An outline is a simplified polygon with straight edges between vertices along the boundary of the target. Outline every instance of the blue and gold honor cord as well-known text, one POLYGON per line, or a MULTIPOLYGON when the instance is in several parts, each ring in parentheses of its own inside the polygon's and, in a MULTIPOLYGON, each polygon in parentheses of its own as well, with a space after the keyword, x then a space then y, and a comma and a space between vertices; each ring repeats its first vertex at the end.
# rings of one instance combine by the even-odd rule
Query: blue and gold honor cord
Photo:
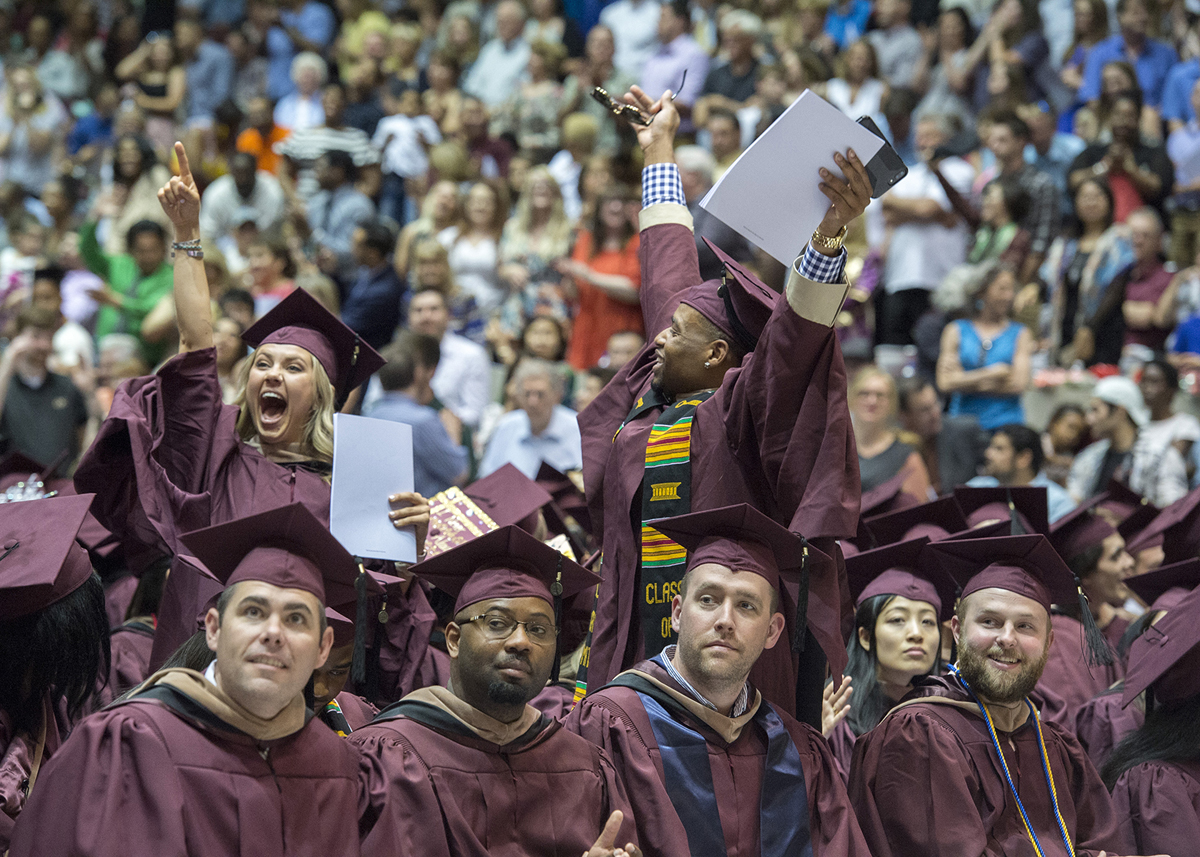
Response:
MULTIPOLYGON (((955 665, 950 665, 949 670, 967 691, 981 711, 1000 761, 1007 782, 1023 821, 1028 836, 1038 857, 1045 857, 1045 852, 1037 838, 1013 780, 999 741, 990 712, 963 678, 955 665)), ((1054 781, 1045 746, 1043 733, 1038 712, 1026 697, 1025 702, 1029 709, 1037 734, 1040 758, 1049 789, 1055 818, 1070 857, 1075 857, 1075 852, 1059 808, 1054 781)))

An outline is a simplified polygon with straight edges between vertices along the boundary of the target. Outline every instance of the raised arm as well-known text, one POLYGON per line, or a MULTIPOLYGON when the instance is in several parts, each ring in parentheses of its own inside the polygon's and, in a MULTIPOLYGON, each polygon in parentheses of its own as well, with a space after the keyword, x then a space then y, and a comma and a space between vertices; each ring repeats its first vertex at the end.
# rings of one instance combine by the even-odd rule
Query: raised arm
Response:
MULTIPOLYGON (((173 282, 176 315, 180 337, 180 353, 213 347, 213 326, 210 295, 202 257, 193 257, 185 251, 175 251, 173 282)), ((186 152, 182 143, 176 142, 175 149, 179 164, 179 175, 171 178, 158 193, 159 201, 174 227, 177 242, 184 243, 199 240, 200 196, 191 172, 186 152)))

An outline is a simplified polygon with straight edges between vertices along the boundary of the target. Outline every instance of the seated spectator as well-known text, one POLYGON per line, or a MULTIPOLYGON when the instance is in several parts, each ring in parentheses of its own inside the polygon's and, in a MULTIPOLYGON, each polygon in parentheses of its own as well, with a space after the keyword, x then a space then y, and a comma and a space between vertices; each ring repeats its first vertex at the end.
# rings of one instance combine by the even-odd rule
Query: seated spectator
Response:
POLYGON ((1073 192, 1073 214, 1063 235, 1055 239, 1039 275, 1047 285, 1052 309, 1049 329, 1042 333, 1049 343, 1051 361, 1068 368, 1077 360, 1090 360, 1094 352, 1094 334, 1101 319, 1099 312, 1108 289, 1114 278, 1134 260, 1127 226, 1112 223, 1113 194, 1105 177, 1092 177, 1080 182, 1073 192))
POLYGON ((117 81, 132 84, 136 91, 133 100, 146 114, 146 136, 161 156, 169 152, 177 135, 175 115, 182 105, 187 92, 187 73, 175 45, 171 32, 150 32, 136 50, 120 62, 115 71, 117 81))
POLYGON ((90 293, 103 285, 103 281, 87 269, 79 251, 79 233, 68 233, 63 239, 57 249, 56 262, 65 272, 60 291, 62 295, 62 312, 66 318, 79 324, 89 331, 93 331, 98 305, 90 293))
POLYGON ((563 149, 554 154, 547 167, 559 186, 563 200, 564 213, 572 223, 578 222, 583 213, 584 203, 583 173, 585 165, 593 161, 597 147, 599 123, 594 116, 584 113, 571 113, 563 118, 561 138, 563 149))
POLYGON ((714 174, 714 181, 719 180, 724 173, 742 153, 740 125, 736 114, 723 108, 712 108, 708 113, 705 129, 709 134, 710 150, 715 161, 714 174))
POLYGON ((347 103, 345 111, 345 122, 348 126, 362 130, 369 136, 373 137, 381 120, 387 115, 381 102, 380 95, 384 80, 383 73, 378 62, 368 57, 360 60, 351 68, 349 76, 344 80, 347 103))
POLYGON ((581 438, 575 412, 561 404, 564 391, 564 381, 554 364, 543 360, 527 358, 521 361, 513 376, 518 408, 500 418, 491 436, 479 467, 479 477, 486 476, 509 462, 531 479, 535 477, 543 462, 564 473, 582 468, 581 438))
MULTIPOLYGON (((130 332, 141 338, 141 324, 147 315, 172 288, 172 267, 167 258, 167 233, 158 222, 140 221, 130 228, 126 237, 127 253, 118 255, 106 254, 96 241, 96 226, 94 222, 85 223, 80 233, 80 254, 90 270, 104 281, 104 285, 90 295, 101 305, 96 319, 95 332, 97 339, 114 332, 130 332)), ((162 347, 153 345, 142 339, 143 355, 150 365, 154 365, 164 356, 162 347)))
POLYGON ((1089 442, 1088 427, 1083 407, 1068 403, 1057 407, 1050 417, 1046 430, 1042 435, 1042 446, 1045 458, 1044 469, 1048 477, 1061 486, 1066 487, 1071 467, 1077 454, 1089 442))
POLYGON ((418 59, 422 41, 422 30, 418 24, 411 22, 398 22, 390 27, 385 46, 386 58, 381 66, 381 71, 391 78, 415 86, 421 86, 422 71, 418 59))
MULTIPOLYGON (((602 23, 594 26, 587 34, 582 69, 566 78, 565 88, 572 98, 571 110, 584 113, 596 120, 597 133, 594 147, 598 152, 610 154, 615 153, 619 147, 620 137, 624 131, 619 123, 613 121, 609 110, 589 96, 592 89, 598 86, 606 90, 615 98, 627 91, 639 79, 617 68, 615 61, 615 38, 612 30, 602 23)), ((644 0, 643 7, 654 7, 654 0, 644 0)))
POLYGON ((124 252, 127 231, 136 223, 146 220, 160 224, 168 236, 173 236, 173 229, 157 198, 157 191, 170 178, 170 172, 159 161, 150 142, 143 137, 132 135, 121 135, 118 140, 113 155, 113 184, 98 196, 93 207, 95 214, 106 222, 106 235, 102 244, 106 253, 114 255, 124 252))
POLYGON ((285 158, 285 169, 295 184, 295 194, 301 202, 308 202, 319 190, 315 167, 318 159, 327 152, 338 151, 349 155, 355 168, 361 169, 370 166, 378 171, 379 153, 372 145, 367 134, 360 129, 347 126, 344 122, 346 100, 344 87, 338 82, 327 84, 322 92, 322 102, 325 118, 323 125, 293 132, 276 147, 275 152, 285 158))
POLYGON ((6 68, 7 80, 3 95, 3 109, 0 113, 0 155, 6 163, 5 178, 17 182, 29 194, 36 195, 53 176, 56 151, 65 136, 68 115, 60 100, 52 92, 44 92, 32 68, 24 66, 6 68))
POLYGON ((257 229, 267 231, 283 221, 285 197, 278 180, 273 175, 258 169, 256 157, 246 152, 236 152, 229 161, 229 173, 214 180, 204 191, 200 227, 205 238, 219 243, 231 237, 235 227, 242 224, 234 222, 252 212, 257 229))
POLYGON ((276 233, 261 236, 249 246, 247 256, 248 261, 246 280, 248 289, 254 300, 254 312, 250 323, 268 312, 296 288, 293 280, 296 274, 296 265, 287 246, 276 233))
POLYGON ((455 332, 474 340, 483 341, 486 337, 486 331, 477 313, 474 299, 459 288, 450 267, 447 249, 433 238, 421 240, 414 250, 412 272, 408 279, 411 293, 426 289, 435 289, 443 295, 451 316, 450 327, 455 332))
POLYGON ((974 414, 982 428, 992 430, 1003 424, 1023 421, 1024 413, 1020 398, 1030 381, 1034 339, 1027 327, 1011 319, 1016 283, 1013 272, 999 263, 991 263, 982 270, 971 303, 976 308, 971 318, 958 320, 946 326, 943 333, 937 367, 937 387, 945 394, 951 394, 950 415, 974 414))
POLYGON ((701 201, 714 184, 716 176, 716 163, 712 154, 700 146, 686 145, 676 148, 675 156, 688 208, 693 218, 693 231, 697 247, 701 276, 706 280, 719 278, 723 264, 703 240, 707 238, 738 262, 749 262, 754 255, 746 239, 700 206, 701 201))
MULTIPOLYGON (((1107 176, 1114 195, 1114 220, 1121 224, 1135 210, 1146 205, 1160 210, 1174 185, 1174 169, 1163 145, 1149 143, 1142 138, 1138 125, 1141 108, 1141 95, 1132 89, 1115 97, 1109 122, 1112 138, 1111 143, 1092 143, 1071 164, 1069 179, 1071 188, 1075 189, 1089 176, 1107 176)), ((1128 3, 1140 4, 1142 0, 1124 0, 1128 3)))
POLYGON ((459 85, 461 74, 461 64, 456 56, 447 51, 435 50, 430 57, 426 70, 428 88, 422 93, 424 113, 434 120, 441 133, 446 136, 456 135, 460 130, 460 117, 463 95, 459 85))
POLYGON ((380 199, 380 214, 403 226, 414 218, 409 214, 409 198, 413 199, 412 209, 415 213, 415 194, 409 194, 409 184, 415 192, 417 183, 424 179, 429 169, 428 148, 442 141, 441 133, 432 118, 421 113, 422 102, 419 91, 409 84, 393 80, 389 85, 384 101, 388 114, 376 127, 372 143, 381 153, 383 177, 380 199))
POLYGON ((41 193, 41 199, 51 222, 46 237, 46 245, 51 255, 55 255, 63 237, 69 233, 77 231, 81 219, 79 215, 79 204, 87 192, 87 188, 72 175, 63 175, 45 184, 41 193))
POLYGON ((1108 61, 1136 57, 1136 70, 1138 87, 1143 95, 1145 104, 1157 111, 1160 105, 1168 72, 1178 58, 1174 49, 1168 44, 1149 37, 1150 13, 1145 0, 1117 0, 1116 11, 1119 32, 1096 45, 1089 54, 1078 96, 1084 102, 1098 101, 1101 90, 1101 72, 1108 61))
POLYGON ((48 362, 53 353, 53 337, 60 320, 51 310, 43 306, 26 305, 17 315, 13 338, 0 357, 0 436, 9 451, 19 452, 36 461, 48 464, 57 463, 56 475, 69 473, 84 446, 88 420, 88 407, 83 395, 70 379, 49 371, 48 362))
POLYGON ((755 54, 756 45, 763 32, 763 22, 757 15, 744 9, 734 9, 722 16, 720 22, 720 37, 725 61, 709 69, 696 110, 696 121, 703 125, 707 119, 707 111, 715 107, 720 107, 735 113, 744 107, 755 95, 759 61, 755 54))
POLYGON ((923 49, 921 37, 910 23, 911 0, 882 0, 876 4, 874 17, 876 29, 872 30, 867 36, 876 54, 878 65, 878 77, 886 84, 897 87, 910 87, 913 81, 917 64, 923 49))
POLYGON ((235 318, 224 314, 215 320, 213 326, 213 341, 216 354, 217 373, 222 392, 222 399, 225 404, 232 404, 236 401, 239 384, 238 374, 241 360, 247 356, 247 348, 241 336, 245 329, 235 318))
POLYGON ((309 238, 314 247, 318 265, 324 273, 348 278, 353 267, 352 240, 356 228, 376 215, 374 205, 369 198, 355 187, 354 182, 357 177, 357 170, 351 154, 333 148, 317 158, 315 168, 316 180, 320 189, 313 195, 304 209, 305 221, 297 226, 306 225, 309 238))
POLYGON ((1189 462, 1195 441, 1200 440, 1200 422, 1193 414, 1174 411, 1173 404, 1179 389, 1179 371, 1163 356, 1157 356, 1143 365, 1139 386, 1149 417, 1149 422, 1140 430, 1150 444, 1161 448, 1172 444, 1185 460, 1189 462))
POLYGON ((636 81, 640 80, 645 64, 656 50, 660 17, 660 3, 655 0, 617 0, 601 9, 598 24, 607 28, 614 37, 614 52, 613 61, 616 69, 636 81))
MULTIPOLYGON (((1161 108, 1161 118, 1166 122, 1168 130, 1173 133, 1196 119, 1198 115, 1192 100, 1192 93, 1196 82, 1200 80, 1200 58, 1194 55, 1189 58, 1180 60, 1169 71, 1165 82, 1161 108)), ((1184 42, 1200 39, 1200 19, 1195 19, 1192 23, 1184 42)), ((1189 52, 1185 48, 1184 56, 1189 52)))
POLYGON ((1081 451, 1072 465, 1067 486, 1068 491, 1078 503, 1091 498, 1113 479, 1122 482, 1160 508, 1169 505, 1188 493, 1188 483, 1185 463, 1175 446, 1154 446, 1141 430, 1149 421, 1149 414, 1137 385, 1130 379, 1120 376, 1102 378, 1094 387, 1087 409, 1087 422, 1096 441, 1081 451))
POLYGON ((571 17, 565 17, 562 0, 530 0, 529 7, 530 17, 526 24, 524 36, 531 45, 539 41, 563 45, 569 57, 577 58, 583 55, 583 38, 578 25, 571 17))
POLYGON ((971 479, 965 484, 974 487, 1015 486, 1045 487, 1047 491, 1049 521, 1053 523, 1075 508, 1077 504, 1063 487, 1050 479, 1043 470, 1044 456, 1041 437, 1033 430, 1021 424, 1002 425, 994 431, 990 443, 985 452, 984 474, 971 479))
POLYGON ((251 103, 256 99, 266 98, 268 63, 266 58, 258 53, 257 47, 248 36, 249 26, 232 28, 226 35, 225 45, 233 61, 232 100, 243 113, 249 112, 251 103))
POLYGON ((489 129, 490 117, 488 107, 482 100, 467 93, 463 100, 460 116, 461 129, 460 133, 461 141, 466 147, 470 165, 470 175, 489 180, 506 179, 508 175, 509 162, 513 156, 512 147, 508 142, 490 134, 489 129))
POLYGON ((23 304, 27 302, 34 272, 37 268, 46 264, 46 227, 33 215, 23 211, 15 214, 7 223, 10 245, 0 250, 0 299, 2 303, 0 321, 5 320, 23 304))
POLYGON ((431 336, 440 343, 441 355, 431 386, 438 399, 448 408, 469 428, 475 429, 490 398, 491 365, 486 352, 482 346, 450 330, 450 315, 445 296, 435 288, 415 291, 409 303, 408 324, 412 331, 431 336))
POLYGON ((397 274, 403 279, 409 278, 413 261, 413 251, 416 247, 456 224, 461 216, 458 185, 453 181, 442 180, 435 183, 424 196, 421 205, 420 217, 410 222, 401 230, 394 259, 397 274))
POLYGON ((517 337, 506 337, 501 341, 493 343, 497 362, 508 367, 508 378, 510 382, 521 362, 528 359, 542 360, 554 364, 556 370, 563 380, 563 402, 569 401, 573 396, 575 377, 570 367, 564 360, 567 348, 567 333, 564 323, 550 316, 540 316, 531 319, 517 337))
POLYGON ((254 296, 248 291, 238 288, 231 288, 221 295, 218 301, 218 306, 222 315, 227 316, 235 320, 244 330, 253 324, 256 318, 254 296))
POLYGON ((95 351, 91 334, 81 325, 66 318, 62 312, 62 294, 61 289, 65 271, 57 266, 38 269, 34 274, 30 300, 30 305, 51 311, 56 319, 56 328, 53 335, 53 354, 49 362, 50 371, 70 377, 78 372, 90 372, 95 364, 95 351))
POLYGON ((324 62, 319 55, 307 51, 297 55, 291 62, 291 78, 294 84, 293 91, 279 99, 274 108, 273 119, 275 126, 289 132, 299 131, 322 126, 326 119, 322 101, 322 89, 327 81, 327 70, 324 62))
POLYGON ((470 321, 486 321, 499 309, 508 293, 498 273, 499 242, 507 214, 507 207, 503 204, 499 192, 488 182, 475 182, 467 193, 459 223, 440 233, 436 238, 448 249, 450 265, 458 285, 476 302, 476 318, 470 321))
POLYGON ((1162 350, 1174 325, 1172 298, 1168 291, 1173 276, 1165 267, 1161 254, 1163 231, 1162 221, 1155 209, 1146 207, 1136 211, 1127 219, 1135 261, 1113 282, 1113 288, 1121 290, 1122 299, 1121 310, 1124 332, 1122 355, 1130 351, 1144 359, 1154 352, 1162 350))
POLYGON ((516 140, 518 151, 526 152, 537 162, 547 161, 559 148, 560 140, 559 125, 569 98, 559 78, 561 65, 566 58, 565 48, 559 43, 535 42, 530 45, 526 76, 494 112, 493 133, 511 137, 516 140))
POLYGON ((1063 56, 1060 78, 1073 97, 1071 112, 1075 112, 1083 103, 1078 94, 1083 82, 1088 59, 1096 46, 1110 36, 1109 8, 1105 0, 1077 0, 1073 4, 1074 20, 1070 46, 1063 56))
POLYGON ((294 91, 295 85, 291 72, 294 59, 300 52, 310 52, 319 56, 331 45, 336 34, 336 16, 328 5, 311 0, 281 0, 273 7, 268 7, 266 24, 270 27, 266 34, 265 45, 268 61, 268 96, 277 101, 294 91))
POLYGON ((1029 127, 1030 139, 1025 151, 1025 159, 1036 168, 1052 178, 1060 194, 1060 207, 1063 212, 1070 211, 1071 201, 1068 190, 1068 175, 1072 162, 1088 145, 1077 135, 1058 131, 1058 115, 1050 105, 1043 101, 1035 105, 1028 105, 1018 111, 1029 127))
POLYGON ((964 127, 974 121, 974 112, 971 106, 971 96, 974 91, 974 69, 965 69, 965 59, 975 35, 967 13, 960 5, 941 10, 939 14, 935 38, 928 45, 914 73, 913 89, 923 94, 913 114, 914 121, 932 113, 951 117, 964 127))
POLYGON ((1027 215, 1030 202, 1029 195, 1016 180, 1009 177, 1000 177, 988 183, 984 190, 981 209, 981 224, 974 237, 974 243, 967 257, 968 263, 977 264, 993 261, 998 261, 1015 271, 1021 270, 1029 250, 1031 239, 1030 233, 1019 225, 1027 215))
POLYGON ((618 370, 635 357, 646 345, 646 339, 641 333, 631 330, 623 330, 609 335, 604 356, 598 361, 599 365, 609 369, 618 370))
POLYGON ((509 296, 504 305, 500 323, 510 333, 518 331, 534 316, 547 315, 564 320, 571 315, 556 264, 570 252, 571 223, 564 214, 562 197, 557 183, 547 167, 535 167, 528 172, 514 215, 505 222, 499 245, 500 266, 499 275, 506 285, 509 296))
POLYGON ((516 89, 528 66, 531 45, 523 38, 526 16, 525 8, 516 0, 502 0, 496 7, 496 36, 483 45, 477 58, 466 75, 462 86, 464 93, 478 98, 492 110, 504 103, 516 89))
POLYGON ((275 152, 275 147, 288 136, 289 130, 275 124, 270 100, 264 96, 252 98, 248 103, 245 122, 242 130, 235 139, 237 151, 249 153, 257 159, 258 169, 271 174, 277 174, 283 158, 275 152))
POLYGON ((975 477, 984 458, 983 453, 988 441, 986 433, 981 430, 977 418, 972 415, 947 416, 943 414, 943 403, 933 384, 926 379, 915 376, 898 381, 898 416, 901 427, 920 441, 918 449, 925 464, 933 489, 939 494, 943 494, 975 477))
POLYGON ((91 111, 76 121, 67 137, 66 146, 73 165, 83 167, 90 174, 96 173, 100 157, 114 142, 114 120, 120 100, 119 89, 115 82, 108 79, 101 81, 94 97, 91 111))
POLYGON ((370 35, 376 33, 386 33, 390 25, 387 15, 373 6, 378 5, 366 0, 342 0, 337 5, 342 22, 337 43, 337 58, 342 79, 347 79, 354 64, 364 53, 367 40, 370 35))
POLYGON ((392 263, 391 255, 395 246, 395 235, 386 223, 378 219, 362 221, 353 231, 351 254, 358 271, 350 286, 341 309, 341 320, 359 335, 373 348, 381 349, 392 340, 401 320, 400 312, 406 284, 397 276, 392 263))
POLYGON ((692 36, 692 20, 689 4, 684 0, 673 0, 661 6, 657 28, 658 47, 646 60, 640 75, 641 88, 656 99, 669 89, 674 93, 676 106, 683 120, 680 127, 684 134, 695 130, 691 118, 691 113, 702 90, 709 66, 709 57, 692 36))
MULTIPOLYGON (((1171 132, 1166 143, 1166 149, 1175 169, 1175 183, 1166 207, 1170 213, 1171 246, 1169 259, 1180 267, 1189 264, 1200 251, 1200 123, 1193 114, 1186 124, 1181 124, 1171 132)), ((1192 106, 1200 105, 1200 76, 1198 76, 1189 95, 1192 106)), ((1193 63, 1200 65, 1200 59, 1193 59, 1193 63)))
POLYGON ((610 368, 594 366, 577 376, 571 407, 579 414, 596 398, 606 385, 616 375, 616 371, 610 368))
POLYGON ((425 497, 430 497, 454 485, 461 485, 468 475, 468 453, 462 442, 462 424, 451 414, 441 414, 426 403, 426 396, 432 396, 430 383, 435 374, 440 357, 440 350, 436 339, 428 335, 406 331, 380 353, 388 363, 377 372, 384 396, 370 410, 370 417, 406 423, 412 427, 415 490, 425 497), (450 425, 456 428, 456 438, 448 432, 446 416, 451 418, 450 425))
POLYGON ((882 116, 882 103, 888 88, 886 83, 880 79, 880 69, 875 48, 868 39, 862 38, 852 44, 839 58, 839 76, 824 83, 824 96, 832 104, 847 115, 855 119, 864 115, 870 116, 880 127, 886 126, 882 116))
POLYGON ((896 383, 890 374, 870 364, 856 374, 848 390, 849 407, 855 435, 863 491, 869 491, 903 472, 907 474, 903 481, 903 491, 923 502, 931 497, 931 486, 928 472, 919 451, 911 444, 901 441, 893 425, 897 410, 897 398, 896 383))

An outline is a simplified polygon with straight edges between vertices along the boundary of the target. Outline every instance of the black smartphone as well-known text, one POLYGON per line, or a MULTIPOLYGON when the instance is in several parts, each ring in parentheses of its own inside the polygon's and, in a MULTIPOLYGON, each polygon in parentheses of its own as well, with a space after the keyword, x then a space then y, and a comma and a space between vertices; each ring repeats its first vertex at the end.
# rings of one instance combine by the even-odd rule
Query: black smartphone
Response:
POLYGON ((873 120, 868 116, 863 116, 856 121, 884 141, 884 145, 874 157, 865 165, 872 184, 872 198, 878 198, 907 175, 908 168, 873 120))

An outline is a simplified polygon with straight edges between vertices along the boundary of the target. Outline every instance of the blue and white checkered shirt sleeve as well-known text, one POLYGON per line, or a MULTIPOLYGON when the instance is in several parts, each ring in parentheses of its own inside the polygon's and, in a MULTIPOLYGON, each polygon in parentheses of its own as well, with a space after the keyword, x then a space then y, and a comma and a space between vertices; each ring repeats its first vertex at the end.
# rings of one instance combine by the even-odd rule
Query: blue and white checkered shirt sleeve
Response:
POLYGON ((836 256, 828 256, 819 252, 809 244, 805 253, 796 264, 796 270, 802 276, 814 282, 825 283, 842 282, 847 258, 846 250, 842 248, 836 256))
POLYGON ((677 165, 670 163, 656 163, 645 166, 642 175, 642 206, 646 207, 661 203, 674 203, 686 206, 687 202, 684 193, 677 165))

